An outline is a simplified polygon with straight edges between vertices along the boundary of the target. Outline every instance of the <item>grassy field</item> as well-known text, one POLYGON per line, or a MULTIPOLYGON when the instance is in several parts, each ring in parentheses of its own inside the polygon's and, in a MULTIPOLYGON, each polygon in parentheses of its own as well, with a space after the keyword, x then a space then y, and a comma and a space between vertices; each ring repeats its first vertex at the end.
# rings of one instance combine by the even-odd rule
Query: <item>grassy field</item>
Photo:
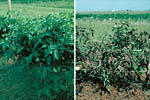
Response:
POLYGON ((122 21, 130 21, 128 22, 132 25, 140 32, 144 31, 144 30, 149 32, 150 30, 150 20, 142 18, 136 21, 135 20, 130 18, 128 19, 112 19, 114 18, 104 19, 106 18, 102 16, 103 18, 100 19, 95 17, 93 19, 92 15, 95 16, 101 17, 104 13, 107 18, 107 15, 110 16, 110 14, 135 14, 135 15, 140 14, 142 14, 140 15, 149 13, 149 11, 140 12, 124 11, 111 12, 109 11, 110 12, 100 12, 86 13, 88 12, 82 13, 77 13, 77 25, 80 27, 86 28, 90 28, 90 27, 94 29, 95 33, 96 33, 94 37, 94 40, 98 40, 102 39, 103 36, 107 34, 112 34, 112 29, 115 24, 116 23, 122 21), (86 15, 86 16, 90 15, 88 16, 90 17, 82 17, 86 15))
MULTIPOLYGON (((20 3, 12 2, 12 11, 14 11, 20 13, 21 15, 34 16, 40 16, 38 15, 47 16, 49 14, 61 12, 73 12, 74 4, 72 1, 53 1, 49 2, 41 2, 27 3, 29 4, 25 3, 20 3)), ((6 2, 0 2, 0 15, 6 15, 8 10, 8 3, 6 2)))

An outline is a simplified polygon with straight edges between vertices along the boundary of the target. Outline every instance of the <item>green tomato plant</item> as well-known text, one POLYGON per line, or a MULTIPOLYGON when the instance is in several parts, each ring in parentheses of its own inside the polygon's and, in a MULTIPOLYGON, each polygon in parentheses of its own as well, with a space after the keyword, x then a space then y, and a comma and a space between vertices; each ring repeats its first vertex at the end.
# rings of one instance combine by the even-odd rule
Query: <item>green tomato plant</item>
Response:
POLYGON ((73 31, 74 33, 73 26, 74 26, 73 19, 73 14, 71 13, 59 13, 57 14, 49 15, 46 17, 28 17, 17 15, 9 14, 5 17, 0 18, 1 22, 0 23, 0 53, 3 59, 3 64, 6 64, 10 59, 13 60, 14 64, 18 65, 23 69, 21 70, 25 71, 30 74, 31 78, 30 78, 29 82, 32 82, 31 86, 35 91, 34 95, 40 100, 73 100, 73 91, 74 93, 73 84, 74 72, 73 68, 74 50, 74 44, 73 31))

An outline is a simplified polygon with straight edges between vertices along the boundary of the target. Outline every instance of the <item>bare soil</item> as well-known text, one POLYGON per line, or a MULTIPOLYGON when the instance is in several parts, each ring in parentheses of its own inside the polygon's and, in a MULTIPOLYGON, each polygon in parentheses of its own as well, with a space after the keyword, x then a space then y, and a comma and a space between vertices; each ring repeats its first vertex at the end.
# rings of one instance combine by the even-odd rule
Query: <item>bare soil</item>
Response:
POLYGON ((150 90, 143 91, 141 88, 136 87, 132 87, 132 89, 118 89, 112 86, 110 88, 111 94, 108 93, 103 91, 99 88, 99 84, 94 84, 91 82, 83 82, 79 84, 77 84, 77 89, 76 87, 77 93, 76 91, 77 95, 77 100, 150 100, 150 90))

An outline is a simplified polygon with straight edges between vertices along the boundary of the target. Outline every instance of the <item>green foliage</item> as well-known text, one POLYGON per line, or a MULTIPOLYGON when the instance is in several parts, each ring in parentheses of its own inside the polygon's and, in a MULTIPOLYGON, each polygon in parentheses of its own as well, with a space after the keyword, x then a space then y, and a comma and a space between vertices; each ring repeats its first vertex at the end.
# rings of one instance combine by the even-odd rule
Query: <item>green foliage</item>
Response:
POLYGON ((73 99, 73 90, 74 92, 73 85, 73 62, 74 54, 73 50, 74 46, 73 47, 74 42, 73 33, 73 14, 71 13, 58 13, 60 14, 50 15, 45 18, 43 17, 35 17, 31 18, 25 17, 18 15, 8 14, 8 16, 1 19, 2 21, 0 24, 2 35, 5 34, 9 34, 4 37, 1 38, 0 42, 1 52, 0 52, 3 57, 3 63, 7 63, 10 59, 13 60, 14 64, 16 64, 20 66, 23 71, 25 70, 28 74, 30 71, 31 75, 30 73, 31 78, 30 79, 32 88, 34 89, 39 100, 66 100, 73 99))
POLYGON ((82 14, 79 13, 75 16, 77 16, 77 19, 84 18, 88 18, 93 17, 91 18, 102 20, 107 19, 105 20, 112 19, 121 19, 119 20, 126 19, 131 19, 136 21, 139 20, 143 20, 141 19, 146 20, 150 20, 150 13, 146 12, 148 13, 141 13, 143 14, 136 13, 138 14, 134 13, 136 14, 132 13, 127 13, 129 12, 125 13, 113 13, 107 14, 103 13, 99 14, 91 14, 93 13, 89 14, 86 14, 82 13, 84 14, 80 13, 82 14))
MULTIPOLYGON (((81 54, 82 55, 77 58, 78 63, 76 64, 82 64, 83 68, 77 74, 77 79, 82 80, 86 77, 86 78, 96 80, 103 83, 104 88, 106 88, 108 92, 109 90, 109 86, 112 85, 116 84, 120 86, 120 84, 142 83, 144 87, 143 88, 145 87, 145 83, 147 85, 149 81, 149 73, 150 69, 149 67, 150 59, 149 61, 150 56, 148 52, 150 52, 150 46, 149 48, 150 40, 149 42, 150 37, 149 33, 144 31, 144 32, 139 33, 127 22, 120 22, 122 23, 117 23, 113 28, 114 35, 112 36, 108 36, 107 39, 106 39, 101 42, 95 41, 97 42, 91 41, 90 41, 89 37, 85 39, 88 35, 86 34, 93 34, 93 33, 87 30, 83 29, 79 29, 78 34, 79 34, 79 38, 83 38, 81 40, 84 42, 86 42, 84 48, 77 48, 79 49, 77 54, 81 54), (82 59, 82 63, 78 62, 82 59), (89 32, 84 32, 87 31, 89 32)), ((77 45, 81 42, 78 40, 77 45)))

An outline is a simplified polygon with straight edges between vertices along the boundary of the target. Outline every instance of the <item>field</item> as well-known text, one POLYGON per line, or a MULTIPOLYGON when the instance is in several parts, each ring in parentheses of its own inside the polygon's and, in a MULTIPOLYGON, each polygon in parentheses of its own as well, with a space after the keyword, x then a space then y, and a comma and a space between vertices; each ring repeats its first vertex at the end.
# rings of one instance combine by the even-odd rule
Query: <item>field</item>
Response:
POLYGON ((7 2, 0 2, 0 100, 73 100, 74 96, 74 69, 73 65, 74 65, 73 59, 74 55, 74 31, 73 27, 74 27, 73 1, 54 1, 42 2, 42 0, 31 2, 24 2, 25 0, 22 2, 12 2, 12 11, 8 12, 7 2), (71 3, 72 5, 67 6, 71 3))
POLYGON ((77 13, 77 68, 76 66, 77 74, 77 100, 86 100, 84 99, 93 100, 150 100, 149 89, 149 70, 148 66, 149 62, 149 55, 145 52, 149 52, 149 48, 150 22, 150 12, 148 11, 139 12, 131 11, 119 11, 113 12, 107 11, 109 12, 93 12, 77 13))
MULTIPOLYGON (((49 14, 63 12, 73 12, 74 6, 74 5, 73 1, 56 1, 40 2, 36 2, 28 3, 16 1, 17 2, 12 2, 12 11, 15 12, 16 12, 22 15, 31 16, 47 16, 49 14)), ((6 15, 8 10, 8 3, 3 1, 4 2, 0 1, 0 15, 6 15)))
POLYGON ((112 28, 115 24, 116 23, 121 21, 119 20, 124 20, 124 21, 128 20, 138 31, 150 31, 150 13, 149 11, 141 12, 124 11, 123 12, 120 11, 116 12, 99 12, 101 13, 96 12, 87 14, 89 13, 80 13, 78 14, 77 12, 77 26, 85 28, 90 28, 91 26, 95 32, 94 40, 100 39, 103 35, 110 34, 112 34, 112 28), (132 16, 132 17, 127 15, 131 14, 132 16), (112 15, 115 16, 117 17, 112 17, 112 15), (121 15, 121 17, 119 16, 118 18, 118 15, 121 15), (125 19, 124 16, 127 16, 125 19), (140 17, 138 17, 138 16, 142 16, 140 17), (136 19, 136 15, 137 17, 136 19))

